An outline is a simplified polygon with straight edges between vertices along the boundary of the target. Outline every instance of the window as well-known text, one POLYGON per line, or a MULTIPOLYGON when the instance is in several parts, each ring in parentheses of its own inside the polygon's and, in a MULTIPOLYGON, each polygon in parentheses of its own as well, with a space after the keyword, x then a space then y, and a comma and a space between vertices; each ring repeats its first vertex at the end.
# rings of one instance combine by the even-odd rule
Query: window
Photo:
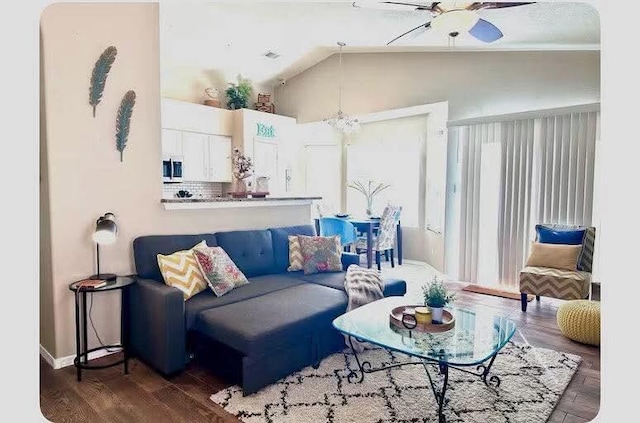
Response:
MULTIPOLYGON (((424 140, 426 136, 426 116, 417 116, 363 124, 362 129, 353 139, 347 147, 347 167, 346 178, 347 182, 358 180, 365 182, 369 180, 391 185, 374 198, 373 213, 379 216, 387 204, 391 203, 402 206, 402 225, 406 227, 420 227, 420 217, 421 192, 424 188, 423 176, 425 163, 424 150, 424 140)), ((348 188, 346 194, 346 211, 354 215, 364 215, 366 208, 366 201, 364 195, 354 189, 348 188)))

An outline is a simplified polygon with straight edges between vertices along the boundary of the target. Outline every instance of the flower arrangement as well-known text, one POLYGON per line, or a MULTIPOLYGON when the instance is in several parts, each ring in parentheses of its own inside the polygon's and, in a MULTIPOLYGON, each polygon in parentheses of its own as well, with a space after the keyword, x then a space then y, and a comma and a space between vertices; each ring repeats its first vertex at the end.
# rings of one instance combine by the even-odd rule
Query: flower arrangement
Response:
POLYGON ((373 212, 373 201, 376 195, 386 189, 390 187, 390 184, 376 183, 372 180, 368 180, 366 184, 360 181, 354 181, 347 184, 348 187, 356 190, 363 194, 365 197, 367 205, 366 208, 366 214, 370 216, 373 212))
POLYGON ((252 175, 253 163, 251 158, 241 153, 239 147, 234 147, 232 154, 232 158, 233 174, 236 179, 244 180, 252 175))
POLYGON ((423 289, 424 302, 426 306, 437 308, 440 308, 452 302, 456 299, 456 294, 448 291, 446 286, 443 281, 434 276, 432 281, 423 286, 422 291, 423 289))

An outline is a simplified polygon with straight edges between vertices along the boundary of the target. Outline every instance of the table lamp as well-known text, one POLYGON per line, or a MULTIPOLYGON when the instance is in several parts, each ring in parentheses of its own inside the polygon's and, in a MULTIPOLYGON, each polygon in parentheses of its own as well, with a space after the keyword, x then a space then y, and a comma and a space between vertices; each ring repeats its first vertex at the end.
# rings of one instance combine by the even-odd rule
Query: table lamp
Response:
POLYGON ((117 228, 114 213, 107 212, 96 221, 96 227, 93 234, 93 239, 96 243, 97 263, 97 273, 89 278, 92 279, 98 279, 110 281, 114 281, 118 275, 111 273, 100 273, 100 259, 99 246, 112 244, 116 241, 117 228))

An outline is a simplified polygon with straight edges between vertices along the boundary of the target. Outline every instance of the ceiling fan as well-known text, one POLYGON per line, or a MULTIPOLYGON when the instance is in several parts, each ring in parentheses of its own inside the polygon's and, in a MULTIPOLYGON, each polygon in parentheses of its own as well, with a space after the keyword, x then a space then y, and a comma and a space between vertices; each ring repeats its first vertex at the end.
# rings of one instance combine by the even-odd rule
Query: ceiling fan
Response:
POLYGON ((431 20, 399 35, 386 44, 389 45, 401 38, 409 35, 413 37, 432 29, 446 33, 450 37, 455 38, 462 32, 467 32, 477 39, 487 43, 495 41, 503 37, 503 33, 494 25, 477 14, 478 10, 500 9, 530 4, 534 2, 434 2, 421 4, 417 3, 397 2, 386 1, 373 3, 369 2, 354 2, 352 6, 382 9, 428 11, 433 16, 431 20))

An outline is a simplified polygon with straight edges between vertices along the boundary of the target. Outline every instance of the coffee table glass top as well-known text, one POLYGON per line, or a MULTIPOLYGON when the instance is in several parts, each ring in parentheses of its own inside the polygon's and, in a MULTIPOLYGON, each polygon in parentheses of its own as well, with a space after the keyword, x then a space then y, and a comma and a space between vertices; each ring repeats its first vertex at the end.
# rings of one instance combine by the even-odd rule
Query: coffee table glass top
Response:
POLYGON ((415 305, 409 299, 402 297, 388 297, 362 306, 340 316, 333 321, 333 326, 341 332, 361 341, 365 341, 388 349, 421 358, 445 362, 454 365, 468 366, 482 363, 498 352, 514 334, 516 326, 514 322, 489 310, 473 311, 455 307, 446 307, 455 316, 455 326, 450 330, 439 333, 428 333, 412 330, 399 329, 390 323, 389 316, 392 308, 403 305, 415 305))

